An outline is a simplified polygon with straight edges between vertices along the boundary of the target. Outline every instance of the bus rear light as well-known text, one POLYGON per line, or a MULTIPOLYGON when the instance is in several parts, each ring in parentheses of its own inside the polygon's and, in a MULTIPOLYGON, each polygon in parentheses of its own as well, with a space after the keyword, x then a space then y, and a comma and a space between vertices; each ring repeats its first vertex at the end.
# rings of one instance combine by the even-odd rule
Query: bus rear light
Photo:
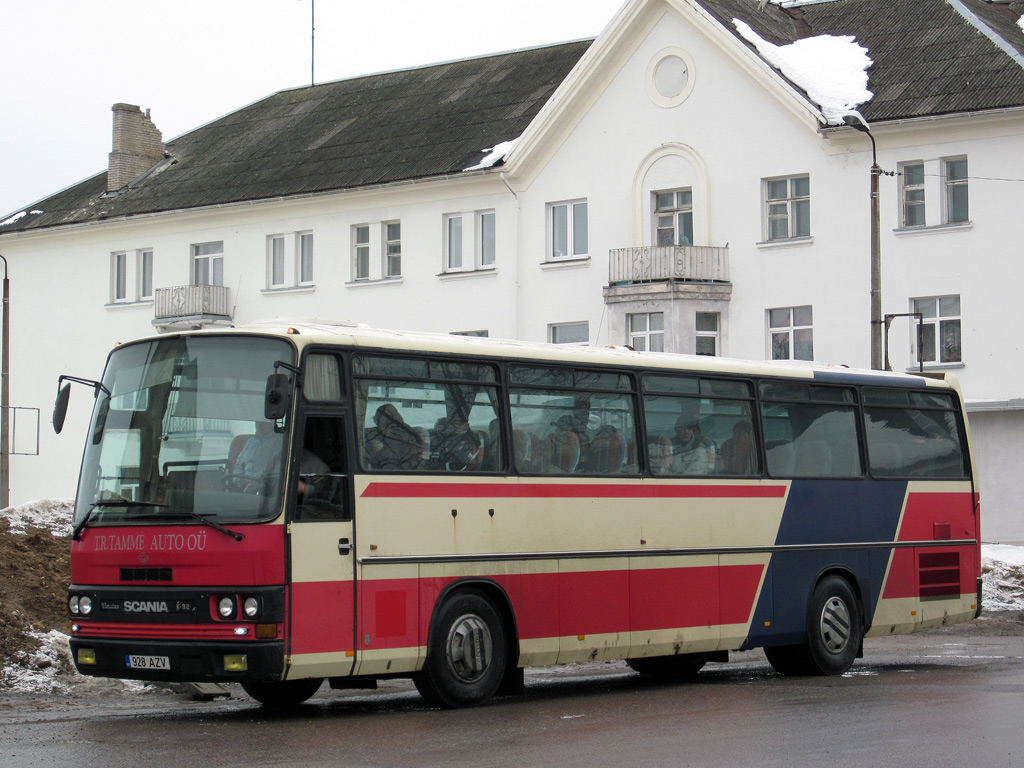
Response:
POLYGON ((255 627, 255 635, 256 639, 266 640, 267 639, 276 639, 278 635, 278 624, 257 624, 255 627))
POLYGON ((97 663, 95 651, 93 649, 85 648, 79 648, 77 651, 77 662, 81 665, 94 665, 97 663))
POLYGON ((242 672, 247 671, 247 656, 244 654, 235 654, 231 655, 226 655, 223 657, 224 665, 224 670, 227 672, 242 672))

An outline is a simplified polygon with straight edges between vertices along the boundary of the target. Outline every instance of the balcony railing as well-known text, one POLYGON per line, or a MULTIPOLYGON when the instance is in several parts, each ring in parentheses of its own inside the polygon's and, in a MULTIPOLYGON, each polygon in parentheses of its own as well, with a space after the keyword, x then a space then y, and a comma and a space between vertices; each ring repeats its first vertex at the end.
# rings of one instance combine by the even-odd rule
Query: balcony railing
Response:
POLYGON ((647 246, 633 248, 613 249, 609 251, 609 281, 611 285, 645 282, 668 281, 706 281, 729 282, 728 247, 692 246, 647 246))
POLYGON ((229 288, 225 286, 207 285, 187 285, 156 289, 154 299, 154 324, 163 324, 187 320, 231 320, 231 309, 229 288))

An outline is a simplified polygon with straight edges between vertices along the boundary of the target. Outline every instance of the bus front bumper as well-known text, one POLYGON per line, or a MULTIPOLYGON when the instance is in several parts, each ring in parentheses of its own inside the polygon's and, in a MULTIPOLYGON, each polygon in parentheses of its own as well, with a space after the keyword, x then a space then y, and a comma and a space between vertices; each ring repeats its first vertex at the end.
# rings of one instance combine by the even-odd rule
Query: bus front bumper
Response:
POLYGON ((82 675, 161 682, 240 682, 281 680, 284 668, 284 641, 240 642, 193 642, 129 639, 72 638, 70 646, 75 666, 82 675))

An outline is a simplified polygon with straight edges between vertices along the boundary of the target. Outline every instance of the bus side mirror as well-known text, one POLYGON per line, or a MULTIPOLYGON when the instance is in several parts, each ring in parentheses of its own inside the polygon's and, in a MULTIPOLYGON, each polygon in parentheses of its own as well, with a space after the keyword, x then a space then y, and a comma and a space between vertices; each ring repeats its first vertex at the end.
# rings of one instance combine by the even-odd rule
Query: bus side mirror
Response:
POLYGON ((290 394, 289 379, 286 374, 278 373, 268 376, 265 397, 265 411, 264 415, 267 420, 276 421, 286 416, 290 405, 290 394))
POLYGON ((59 390, 55 402, 53 413, 52 421, 55 433, 60 434, 64 425, 69 402, 71 385, 70 383, 65 383, 59 390))

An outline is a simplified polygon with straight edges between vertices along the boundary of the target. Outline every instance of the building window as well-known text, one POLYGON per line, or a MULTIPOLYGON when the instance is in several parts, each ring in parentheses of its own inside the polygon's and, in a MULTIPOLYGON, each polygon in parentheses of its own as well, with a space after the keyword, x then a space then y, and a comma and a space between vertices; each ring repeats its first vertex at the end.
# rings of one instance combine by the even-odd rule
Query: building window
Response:
POLYGON ((695 354, 705 356, 719 356, 719 341, 720 313, 714 312, 697 312, 695 320, 695 354))
POLYGON ((766 206, 765 211, 765 228, 767 241, 771 241, 806 237, 810 237, 809 175, 764 180, 766 206))
POLYGON ((463 267, 463 251, 462 246, 463 232, 462 232, 462 215, 451 215, 446 217, 445 228, 446 271, 460 271, 463 267))
POLYGON ((551 343, 558 344, 570 344, 585 345, 589 343, 589 322, 578 322, 576 323, 553 324, 549 326, 549 336, 551 343))
POLYGON ((308 285, 313 283, 313 233, 309 232, 306 232, 297 234, 297 248, 299 256, 298 271, 298 281, 300 285, 308 285))
POLYGON ((401 226, 400 222, 388 222, 384 224, 385 230, 385 277, 396 277, 401 276, 401 226))
POLYGON ((902 227, 924 226, 926 222, 925 211, 925 179, 924 164, 919 162, 902 164, 901 171, 902 227))
POLYGON ((370 276, 370 225, 358 225, 353 228, 353 276, 355 280, 368 280, 370 276))
POLYGON ((586 200, 552 204, 549 206, 550 240, 550 259, 585 258, 588 254, 588 210, 586 200))
POLYGON ((968 200, 968 162, 966 157, 943 159, 943 177, 945 188, 945 223, 961 223, 969 221, 968 200))
POLYGON ((268 238, 269 282, 272 288, 284 286, 285 281, 285 236, 277 235, 268 238))
POLYGON ((122 302, 127 301, 127 254, 124 252, 117 252, 112 254, 112 302, 122 302))
POLYGON ((629 314, 627 318, 629 333, 628 343, 634 350, 660 352, 664 351, 664 314, 660 311, 650 313, 639 313, 629 314))
POLYGON ((495 266, 496 256, 495 215, 495 211, 486 211, 478 213, 479 247, 479 262, 481 267, 491 267, 495 266))
POLYGON ((193 285, 210 285, 223 286, 223 241, 192 244, 193 274, 193 285))
MULTIPOLYGON (((960 295, 918 298, 912 301, 913 311, 922 314, 921 343, 921 360, 926 363, 958 363, 962 361, 961 352, 961 320, 960 295)), ((916 329, 912 337, 916 338, 916 329)))
POLYGON ((656 246, 687 246, 693 244, 693 225, 692 192, 689 188, 653 193, 655 240, 656 246))
POLYGON ((153 299, 153 252, 150 248, 138 251, 139 296, 139 300, 153 299))
POLYGON ((811 306, 768 309, 770 360, 799 360, 808 361, 813 360, 813 347, 812 310, 811 306))

